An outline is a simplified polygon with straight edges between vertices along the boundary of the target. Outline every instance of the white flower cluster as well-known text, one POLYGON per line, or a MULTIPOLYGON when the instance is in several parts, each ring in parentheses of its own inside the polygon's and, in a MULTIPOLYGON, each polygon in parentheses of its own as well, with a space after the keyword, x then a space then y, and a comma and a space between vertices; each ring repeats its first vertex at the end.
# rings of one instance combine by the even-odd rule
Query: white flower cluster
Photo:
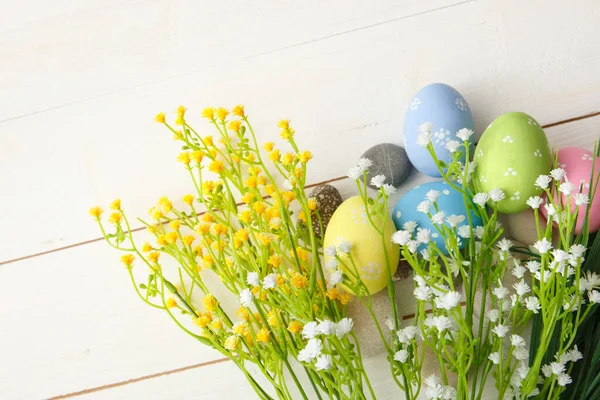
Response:
POLYGON ((572 379, 566 372, 566 366, 569 362, 573 363, 583 358, 583 356, 575 345, 573 348, 564 354, 555 356, 555 361, 545 365, 541 369, 543 375, 547 378, 556 377, 558 385, 565 386, 572 383, 572 379))
MULTIPOLYGON (((569 181, 565 170, 561 168, 557 168, 552 170, 549 175, 540 175, 535 182, 535 186, 545 191, 548 196, 550 196, 550 189, 553 181, 559 192, 566 196, 569 202, 572 200, 577 208, 589 204, 589 195, 580 192, 579 186, 574 183, 569 181)), ((564 215, 559 215, 556 210, 556 208, 553 204, 549 203, 544 206, 547 212, 548 218, 552 218, 560 220, 564 215)), ((534 209, 539 209, 544 202, 544 200, 538 196, 534 196, 527 199, 527 204, 534 209)))
POLYGON ((458 397, 456 391, 452 386, 444 385, 439 377, 435 375, 431 375, 424 380, 427 387, 425 393, 427 399, 436 400, 454 400, 458 397))
MULTIPOLYGON (((431 143, 432 139, 431 133, 433 126, 431 122, 427 122, 419 125, 419 131, 420 133, 417 137, 417 144, 422 147, 427 147, 431 143)), ((463 128, 456 132, 456 137, 464 142, 469 140, 474 133, 474 130, 463 128)), ((461 143, 455 140, 450 140, 445 143, 445 147, 452 153, 456 152, 461 145, 461 143)))
POLYGON ((329 370, 332 366, 332 358, 330 354, 323 353, 324 347, 324 343, 328 336, 334 336, 338 339, 342 339, 352 331, 354 321, 350 318, 344 318, 336 323, 330 320, 326 320, 318 322, 314 321, 305 324, 302 331, 302 337, 308 340, 306 345, 298 354, 298 360, 302 362, 309 363, 315 361, 315 368, 318 370, 329 370))
POLYGON ((353 244, 343 239, 339 239, 338 245, 334 246, 328 246, 324 251, 327 256, 331 257, 326 266, 330 274, 328 282, 331 287, 335 286, 343 282, 343 274, 339 267, 339 261, 337 257, 341 255, 347 255, 351 250, 353 244))

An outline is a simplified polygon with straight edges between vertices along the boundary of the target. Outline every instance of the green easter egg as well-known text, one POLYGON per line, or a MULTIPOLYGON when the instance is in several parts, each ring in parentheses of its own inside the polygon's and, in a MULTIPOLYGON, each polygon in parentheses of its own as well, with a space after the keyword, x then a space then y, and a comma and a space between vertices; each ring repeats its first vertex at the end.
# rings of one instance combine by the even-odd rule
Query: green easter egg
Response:
POLYGON ((495 188, 500 188, 505 192, 506 198, 498 203, 498 208, 500 212, 509 214, 521 212, 528 207, 526 202, 529 197, 541 194, 541 190, 533 185, 539 175, 549 173, 551 165, 551 157, 546 136, 540 125, 533 117, 521 112, 508 112, 495 119, 484 132, 475 150, 474 161, 478 164, 475 174, 476 182, 481 192, 488 192, 495 188))

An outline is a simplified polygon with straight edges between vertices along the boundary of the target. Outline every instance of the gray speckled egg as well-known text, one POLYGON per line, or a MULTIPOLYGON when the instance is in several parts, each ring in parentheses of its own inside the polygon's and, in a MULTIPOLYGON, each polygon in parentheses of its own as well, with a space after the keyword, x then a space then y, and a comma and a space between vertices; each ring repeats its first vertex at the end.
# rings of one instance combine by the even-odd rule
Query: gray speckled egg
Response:
POLYGON ((311 198, 315 198, 317 202, 317 209, 319 212, 323 226, 322 231, 319 222, 314 220, 313 227, 313 232, 318 237, 322 237, 333 214, 343 201, 339 192, 335 187, 326 184, 317 187, 311 191, 308 197, 311 198))

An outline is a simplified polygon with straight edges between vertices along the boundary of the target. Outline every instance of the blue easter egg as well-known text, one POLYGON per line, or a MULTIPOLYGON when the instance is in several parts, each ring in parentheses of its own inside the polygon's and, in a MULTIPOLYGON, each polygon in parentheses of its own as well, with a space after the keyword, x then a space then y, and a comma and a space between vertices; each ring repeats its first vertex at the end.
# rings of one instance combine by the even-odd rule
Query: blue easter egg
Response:
POLYGON ((451 153, 445 148, 446 142, 453 140, 462 141, 456 137, 456 133, 463 128, 474 130, 474 124, 470 109, 465 99, 457 90, 443 83, 435 83, 424 87, 415 95, 410 104, 406 113, 404 125, 404 147, 411 162, 420 172, 433 177, 441 176, 435 163, 428 150, 417 144, 417 138, 420 133, 419 126, 427 122, 432 123, 432 140, 436 155, 439 159, 447 163, 452 159, 451 153))
MULTIPOLYGON (((412 189, 405 194, 399 199, 394 208, 392 218, 397 229, 403 229, 404 222, 415 221, 418 227, 431 230, 431 239, 444 254, 448 253, 443 238, 438 232, 428 215, 421 212, 417 211, 417 206, 426 199, 426 194, 431 190, 439 191, 440 195, 437 201, 438 210, 445 212, 446 218, 453 214, 465 216, 465 220, 457 226, 468 225, 467 211, 463 199, 462 193, 449 185, 443 181, 436 181, 423 184, 412 189)), ((471 218, 474 227, 482 224, 482 219, 471 211, 471 218)), ((431 207, 431 214, 436 214, 433 205, 431 207)), ((467 240, 461 240, 464 246, 467 240)), ((447 222, 443 222, 447 226, 449 226, 447 222)))

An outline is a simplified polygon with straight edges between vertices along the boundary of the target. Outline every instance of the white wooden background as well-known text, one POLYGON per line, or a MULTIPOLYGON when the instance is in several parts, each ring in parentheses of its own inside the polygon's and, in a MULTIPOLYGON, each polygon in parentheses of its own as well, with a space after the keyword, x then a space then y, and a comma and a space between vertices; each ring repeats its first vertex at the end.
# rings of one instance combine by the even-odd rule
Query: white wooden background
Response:
MULTIPOLYGON (((381 142, 402 143, 403 114, 413 93, 428 82, 443 81, 455 87, 469 100, 479 133, 500 113, 515 110, 528 112, 548 127, 546 133, 557 146, 578 145, 589 148, 600 132, 600 4, 595 0, 567 3, 561 0, 381 0, 230 1, 226 0, 0 0, 0 305, 0 399, 173 399, 250 398, 250 389, 232 364, 183 335, 160 313, 148 308, 136 298, 114 251, 98 240, 97 227, 89 220, 87 208, 120 197, 131 215, 142 215, 164 193, 177 200, 191 189, 184 170, 175 161, 178 147, 152 117, 159 111, 173 111, 180 103, 189 107, 197 126, 209 128, 198 117, 203 106, 245 104, 263 141, 277 137, 276 120, 291 117, 302 147, 312 149, 315 157, 308 181, 315 183, 343 176, 351 163, 368 147, 381 142)), ((383 364, 371 361, 373 379, 381 398, 399 398, 383 364)), ((336 183, 346 195, 352 190, 344 179, 336 183)), ((409 180, 413 185, 424 178, 416 174, 409 180)))

